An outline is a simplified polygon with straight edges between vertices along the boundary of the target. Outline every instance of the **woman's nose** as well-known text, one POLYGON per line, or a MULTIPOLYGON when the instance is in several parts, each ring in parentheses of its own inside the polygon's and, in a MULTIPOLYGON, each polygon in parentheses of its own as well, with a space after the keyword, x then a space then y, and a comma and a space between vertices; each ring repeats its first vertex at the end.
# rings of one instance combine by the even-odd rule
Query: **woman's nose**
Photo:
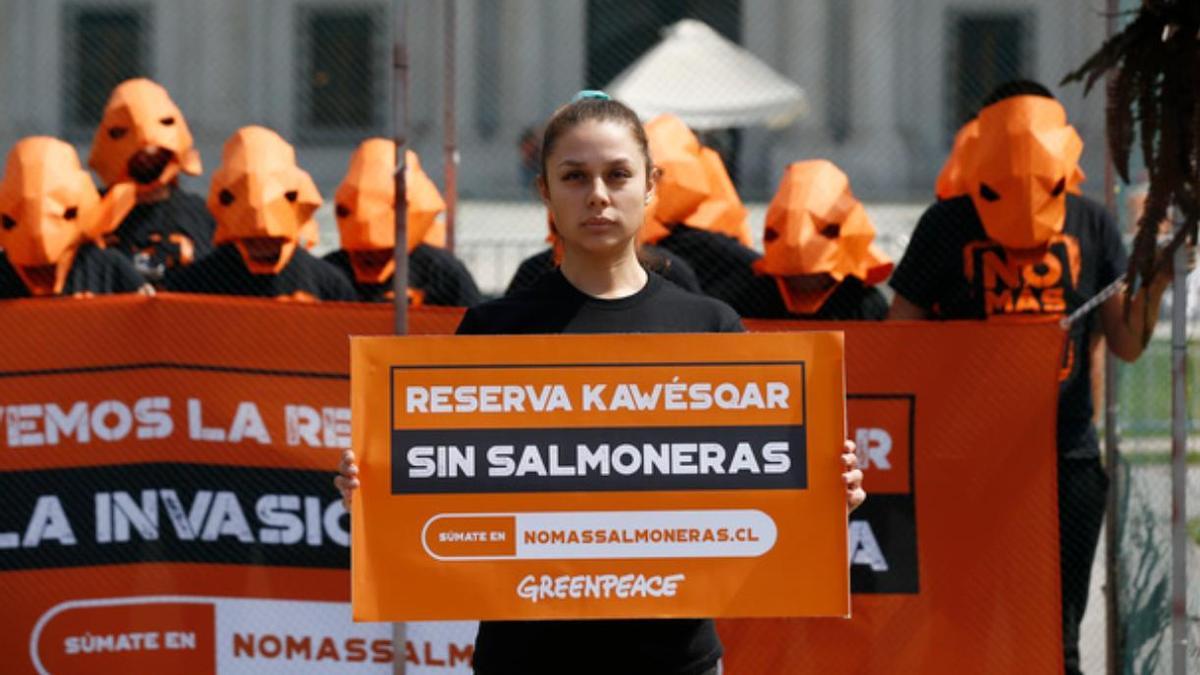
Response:
POLYGON ((588 197, 588 205, 591 207, 608 205, 610 201, 606 184, 602 177, 597 176, 592 182, 588 197))

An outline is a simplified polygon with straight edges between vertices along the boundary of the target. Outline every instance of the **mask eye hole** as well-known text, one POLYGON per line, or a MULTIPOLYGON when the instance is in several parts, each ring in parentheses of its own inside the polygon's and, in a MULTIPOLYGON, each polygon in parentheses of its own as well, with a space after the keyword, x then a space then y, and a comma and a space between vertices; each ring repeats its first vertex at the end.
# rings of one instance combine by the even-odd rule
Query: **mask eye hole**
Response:
POLYGON ((985 183, 980 183, 980 196, 989 202, 997 202, 1001 196, 985 183))
POLYGON ((71 206, 73 207, 69 207, 64 211, 63 218, 67 220, 75 220, 77 216, 78 212, 77 207, 71 206))
POLYGON ((221 205, 228 206, 233 203, 234 199, 234 194, 227 189, 222 189, 218 195, 218 199, 221 205))
POLYGON ((161 125, 168 126, 173 126, 176 121, 173 116, 170 116, 159 119, 161 125))
POLYGON ((124 137, 128 132, 127 127, 115 126, 109 128, 107 132, 110 139, 114 140, 118 140, 124 137))
POLYGON ((8 231, 14 229, 17 223, 12 217, 4 213, 0 218, 0 224, 2 224, 4 230, 8 231))
POLYGON ((1053 197, 1058 197, 1064 192, 1065 188, 1065 177, 1060 179, 1055 185, 1051 193, 1053 197))
POLYGON ((833 223, 823 227, 818 231, 821 235, 829 239, 836 239, 840 234, 841 224, 833 223))
POLYGON ((773 228, 767 227, 764 231, 764 237, 763 235, 764 242, 772 242, 779 238, 779 233, 773 228))
POLYGON ((338 218, 345 218, 351 215, 351 209, 343 204, 337 204, 335 208, 335 213, 338 218))
POLYGON ((293 190, 285 193, 285 197, 288 201, 293 203, 297 201, 298 195, 298 191, 293 190))

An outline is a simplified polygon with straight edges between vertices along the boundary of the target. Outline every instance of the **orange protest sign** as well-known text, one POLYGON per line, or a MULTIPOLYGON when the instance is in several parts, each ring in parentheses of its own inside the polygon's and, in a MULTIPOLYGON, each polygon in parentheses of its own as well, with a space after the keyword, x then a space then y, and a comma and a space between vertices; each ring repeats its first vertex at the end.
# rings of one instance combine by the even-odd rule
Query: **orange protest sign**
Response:
POLYGON ((808 619, 729 620, 717 623, 726 650, 725 671, 731 675, 762 673, 924 673, 935 675, 965 673, 1062 673, 1055 437, 1056 371, 1065 336, 1052 319, 1035 323, 999 325, 981 322, 842 324, 748 321, 749 330, 843 329, 846 336, 848 436, 857 443, 868 499, 850 518, 852 620, 808 619))
POLYGON ((847 534, 839 455, 844 434, 842 335, 830 332, 752 335, 533 336, 354 338, 351 345, 352 439, 360 460, 362 486, 353 501, 352 602, 357 620, 405 620, 723 616, 846 616, 848 607, 847 534))

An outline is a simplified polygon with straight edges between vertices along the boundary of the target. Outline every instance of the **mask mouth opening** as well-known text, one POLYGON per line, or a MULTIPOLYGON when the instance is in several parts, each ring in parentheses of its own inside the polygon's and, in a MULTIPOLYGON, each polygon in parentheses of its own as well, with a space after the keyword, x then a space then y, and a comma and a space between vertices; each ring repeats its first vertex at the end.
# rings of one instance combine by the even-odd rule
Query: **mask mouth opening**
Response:
POLYGON ((371 249, 367 250, 354 250, 348 251, 351 264, 360 275, 366 277, 376 277, 382 274, 384 269, 394 258, 394 251, 390 249, 371 249))
POLYGON ((133 180, 142 185, 147 185, 156 181, 162 174, 174 157, 174 153, 170 150, 159 147, 152 151, 140 150, 131 157, 127 164, 127 172, 133 180))
POLYGON ((275 266, 281 258, 284 246, 289 240, 279 237, 255 237, 242 240, 246 254, 254 264, 266 266, 275 266))
POLYGON ((54 294, 57 278, 57 264, 21 266, 21 272, 24 279, 30 287, 30 291, 36 295, 54 294))

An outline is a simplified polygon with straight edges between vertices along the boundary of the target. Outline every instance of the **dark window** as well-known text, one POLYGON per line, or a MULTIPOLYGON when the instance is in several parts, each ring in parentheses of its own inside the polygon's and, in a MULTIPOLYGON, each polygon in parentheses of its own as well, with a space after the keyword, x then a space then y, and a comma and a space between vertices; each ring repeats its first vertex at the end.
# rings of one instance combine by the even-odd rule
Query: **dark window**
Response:
POLYGON ((502 98, 500 65, 501 61, 501 31, 497 28, 501 25, 500 3, 493 0, 486 0, 475 5, 477 14, 474 33, 476 62, 474 75, 475 97, 475 122, 480 135, 486 140, 492 140, 500 126, 500 102, 502 98))
POLYGON ((851 53, 852 29, 851 5, 845 0, 828 0, 828 45, 826 65, 827 91, 825 107, 830 133, 836 143, 844 143, 850 134, 851 78, 851 53))
POLYGON ((149 30, 149 9, 136 6, 76 7, 68 6, 63 9, 66 23, 67 51, 63 63, 65 70, 63 80, 65 91, 64 112, 68 135, 90 134, 100 122, 104 107, 114 87, 130 77, 149 76, 147 37, 149 30))
POLYGON ((950 138, 960 126, 975 115, 984 97, 1000 84, 1010 80, 1030 77, 1033 69, 1030 54, 1029 15, 1020 13, 959 14, 951 23, 953 52, 948 60, 950 95, 948 122, 950 138))
POLYGON ((301 133, 312 133, 378 131, 383 91, 381 79, 384 64, 380 63, 382 36, 385 26, 383 13, 371 8, 313 9, 301 13, 304 56, 301 60, 303 70, 300 90, 301 133))
POLYGON ((741 30, 741 0, 675 0, 671 2, 648 2, 644 0, 589 0, 587 7, 587 49, 586 80, 588 88, 602 88, 641 55, 661 40, 661 29, 683 18, 693 18, 704 22, 725 37, 735 42, 740 42, 741 30))

